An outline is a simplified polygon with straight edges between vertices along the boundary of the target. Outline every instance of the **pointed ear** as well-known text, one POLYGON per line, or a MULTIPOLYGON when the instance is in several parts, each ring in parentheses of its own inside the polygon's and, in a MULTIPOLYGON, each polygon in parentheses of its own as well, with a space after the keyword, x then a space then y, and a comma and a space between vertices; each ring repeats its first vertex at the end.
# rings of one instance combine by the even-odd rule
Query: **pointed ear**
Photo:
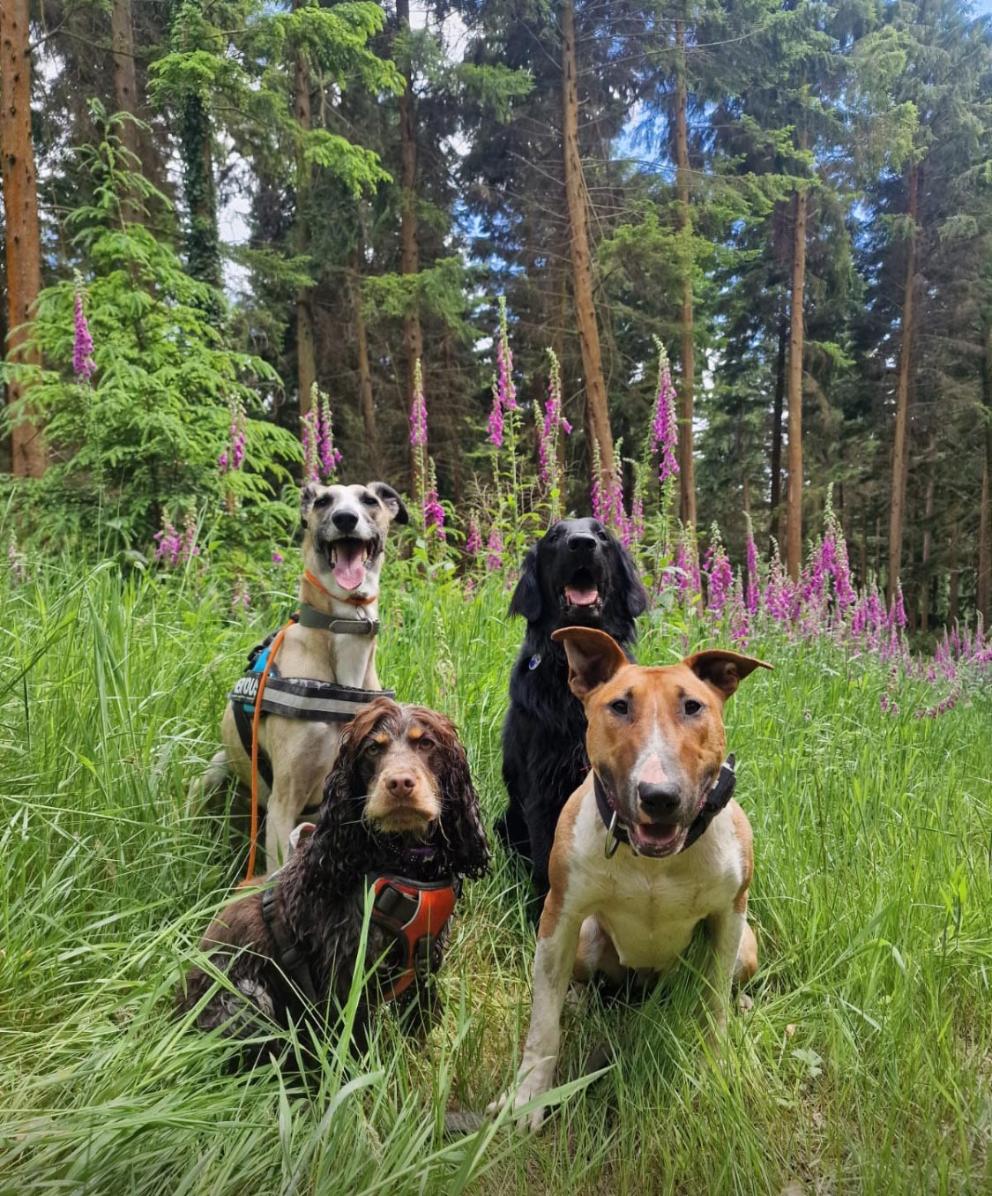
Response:
POLYGON ((307 517, 319 493, 321 488, 319 484, 314 482, 309 482, 301 489, 300 502, 300 511, 301 525, 305 528, 307 524, 307 517))
POLYGON ((722 695, 724 700, 733 694, 741 681, 757 668, 763 668, 771 670, 773 666, 755 658, 748 657, 729 650, 715 649, 698 652, 681 662, 688 667, 702 680, 716 688, 722 695))
POLYGON ((537 545, 527 552, 522 565, 520 577, 511 599, 508 613, 512 616, 521 615, 530 623, 536 622, 541 618, 543 602, 537 571, 537 545))
POLYGON ((568 627, 555 630, 550 638, 564 647, 569 667, 569 687, 574 695, 583 701, 595 689, 606 682, 621 668, 629 663, 623 651, 613 638, 606 633, 597 629, 581 627, 568 627))
POLYGON ((367 482, 367 486, 382 502, 391 516, 391 520, 403 525, 409 524, 409 514, 398 492, 388 484, 380 481, 367 482))

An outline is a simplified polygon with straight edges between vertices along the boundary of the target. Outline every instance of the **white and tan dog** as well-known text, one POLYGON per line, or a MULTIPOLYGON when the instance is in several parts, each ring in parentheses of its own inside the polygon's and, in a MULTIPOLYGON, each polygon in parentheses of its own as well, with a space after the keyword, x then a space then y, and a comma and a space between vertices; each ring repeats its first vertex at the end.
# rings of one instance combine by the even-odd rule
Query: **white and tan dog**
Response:
MULTIPOLYGON (((571 977, 586 982, 598 971, 620 983, 634 970, 643 981, 668 970, 686 949, 698 924, 704 923, 710 941, 708 974, 709 1004, 716 1031, 725 1029, 732 978, 750 979, 757 967, 756 941, 745 917, 752 871, 752 838, 747 816, 730 797, 734 772, 724 764, 723 706, 743 678, 764 663, 729 651, 703 651, 669 668, 632 665, 618 644, 603 631, 572 626, 553 633, 567 653, 570 689, 583 703, 587 720, 587 749, 592 771, 567 802, 559 821, 550 861, 550 889, 541 917, 533 973, 533 1012, 515 1088, 492 1108, 509 1103, 517 1111, 552 1087, 559 1048, 561 1011, 571 977)), ((540 1107, 526 1116, 531 1130, 539 1127, 544 1114, 540 1107)))
MULTIPOLYGON (((408 523, 408 513, 395 489, 381 481, 362 485, 306 485, 300 494, 305 572, 298 591, 302 608, 317 612, 316 623, 326 616, 326 627, 295 623, 287 629, 278 656, 278 669, 283 676, 315 680, 370 691, 380 690, 375 663, 379 581, 388 529, 393 522, 408 523), (360 619, 371 624, 368 634, 357 634, 360 619)), ((259 803, 266 809, 265 862, 270 869, 286 858, 290 834, 303 811, 320 805, 324 782, 336 759, 344 721, 321 722, 266 714, 259 726, 259 747, 271 763, 272 789, 259 779, 259 803)), ((251 760, 235 722, 233 703, 227 704, 221 726, 222 748, 214 757, 202 781, 204 793, 222 786, 233 773, 246 788, 251 785, 251 760)))

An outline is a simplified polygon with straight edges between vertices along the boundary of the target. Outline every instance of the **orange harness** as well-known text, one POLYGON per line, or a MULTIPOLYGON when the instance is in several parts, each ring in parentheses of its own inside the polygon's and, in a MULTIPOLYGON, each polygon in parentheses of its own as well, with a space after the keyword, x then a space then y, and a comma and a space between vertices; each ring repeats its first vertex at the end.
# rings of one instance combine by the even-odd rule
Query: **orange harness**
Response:
POLYGON ((451 880, 430 883, 419 881, 388 873, 369 875, 368 880, 375 895, 371 920, 394 935, 403 948, 404 958, 400 972, 388 987, 381 990, 384 1001, 394 1000, 409 988, 420 972, 429 969, 433 946, 453 913, 457 897, 455 883, 451 880))
MULTIPOLYGON (((394 873, 369 873, 365 878, 374 895, 370 921, 390 933, 402 948, 403 959, 399 971, 388 985, 381 987, 381 998, 388 1003, 402 995, 420 975, 429 971, 433 947, 445 928, 455 908, 459 886, 455 878, 432 882, 414 880, 394 873)), ((316 1005, 318 997, 306 958, 278 915, 276 898, 279 880, 263 894, 262 913, 277 948, 279 966, 292 986, 312 1006, 316 1005)), ((314 823, 303 823, 294 832, 293 848, 300 849, 304 838, 309 838, 317 830, 314 823)))

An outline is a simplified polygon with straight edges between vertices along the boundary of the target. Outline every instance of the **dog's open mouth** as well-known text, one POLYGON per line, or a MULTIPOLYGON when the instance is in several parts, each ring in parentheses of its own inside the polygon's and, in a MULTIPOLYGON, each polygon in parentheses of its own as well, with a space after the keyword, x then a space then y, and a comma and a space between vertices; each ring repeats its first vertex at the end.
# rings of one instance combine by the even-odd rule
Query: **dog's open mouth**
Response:
POLYGON ((564 586, 563 592, 564 604, 569 607, 576 608, 594 609, 600 606, 600 594, 594 575, 590 569, 582 567, 575 572, 569 583, 564 586))
POLYGON ((351 537, 345 537, 330 542, 326 548, 327 561, 336 582, 341 589, 351 591, 358 589, 365 582, 368 562, 373 556, 375 548, 374 542, 351 537))
POLYGON ((632 847, 638 855, 659 858, 673 854, 680 849, 686 838, 687 828, 679 823, 651 823, 631 822, 628 828, 628 835, 632 847))

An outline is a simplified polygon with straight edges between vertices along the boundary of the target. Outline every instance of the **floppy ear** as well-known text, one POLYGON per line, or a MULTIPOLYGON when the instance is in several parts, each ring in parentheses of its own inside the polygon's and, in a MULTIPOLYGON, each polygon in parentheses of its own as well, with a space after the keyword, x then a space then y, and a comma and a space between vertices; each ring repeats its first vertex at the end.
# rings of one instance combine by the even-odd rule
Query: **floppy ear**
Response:
POLYGON ((530 623, 537 622, 542 616, 543 602, 537 570, 537 546, 535 545, 527 552, 522 565, 520 578, 512 596, 508 612, 511 616, 520 614, 530 623))
POLYGON ((623 597, 626 604, 628 614, 633 621, 648 608, 648 594, 639 576, 632 557, 620 542, 614 539, 613 545, 622 586, 623 597))
POLYGON ((368 489, 372 490, 383 503, 391 517, 391 521, 404 525, 409 523, 409 513, 397 491, 386 483, 379 481, 367 482, 368 489))
POLYGON ((480 815, 479 800, 471 778, 466 752, 451 721, 434 711, 419 709, 415 712, 418 719, 430 728, 439 748, 442 762, 438 772, 438 781, 442 798, 441 832, 452 872, 458 875, 474 878, 482 877, 489 869, 490 854, 480 815))
POLYGON ((307 525, 307 517, 318 495, 321 488, 318 483, 313 482, 309 482, 301 489, 300 500, 300 509, 301 525, 305 528, 307 525))
POLYGON ((607 681, 622 667, 629 663, 623 651, 613 638, 601 630, 582 627, 568 627, 553 631, 551 638, 556 642, 561 643, 565 651, 569 668, 569 688, 576 697, 583 700, 595 689, 607 681))
POLYGON ((773 666, 755 658, 748 657, 729 650, 715 649, 698 652, 681 662, 691 669, 699 678, 712 686, 720 692, 724 700, 733 694, 741 681, 757 668, 763 668, 771 670, 773 666))

